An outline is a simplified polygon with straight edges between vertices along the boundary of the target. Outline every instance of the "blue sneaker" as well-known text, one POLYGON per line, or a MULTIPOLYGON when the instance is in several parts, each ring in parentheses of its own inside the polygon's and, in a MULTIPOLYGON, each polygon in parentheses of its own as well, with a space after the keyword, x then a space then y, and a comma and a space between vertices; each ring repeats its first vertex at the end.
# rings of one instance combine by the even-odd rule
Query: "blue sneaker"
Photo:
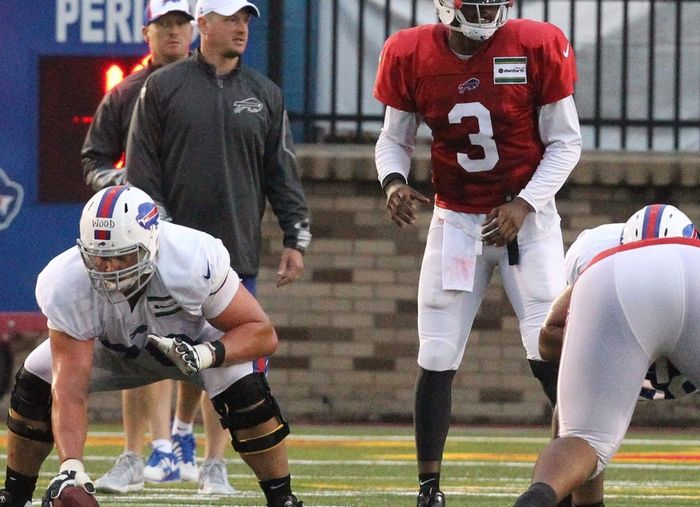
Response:
POLYGON ((143 473, 145 480, 151 482, 171 482, 180 480, 180 470, 178 466, 177 459, 174 453, 165 453, 158 449, 153 449, 143 473))
POLYGON ((198 481, 199 471, 196 461, 196 443, 194 434, 190 433, 185 435, 181 435, 175 434, 171 436, 172 447, 179 466, 180 473, 180 477, 183 481, 192 482, 198 481))

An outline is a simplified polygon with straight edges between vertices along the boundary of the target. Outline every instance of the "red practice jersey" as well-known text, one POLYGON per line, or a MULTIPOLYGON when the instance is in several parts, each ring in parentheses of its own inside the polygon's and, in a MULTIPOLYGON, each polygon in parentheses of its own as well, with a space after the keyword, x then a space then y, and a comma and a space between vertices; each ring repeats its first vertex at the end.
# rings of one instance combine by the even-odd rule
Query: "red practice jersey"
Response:
POLYGON ((448 45, 448 28, 443 24, 425 25, 399 31, 387 40, 382 51, 374 91, 375 97, 384 104, 403 111, 420 113, 432 132, 433 138, 431 150, 432 178, 438 206, 460 212, 484 213, 516 196, 530 180, 544 153, 544 146, 539 136, 537 108, 560 100, 573 94, 576 77, 575 57, 566 36, 553 24, 517 19, 506 22, 471 58, 464 60, 455 55, 448 45))

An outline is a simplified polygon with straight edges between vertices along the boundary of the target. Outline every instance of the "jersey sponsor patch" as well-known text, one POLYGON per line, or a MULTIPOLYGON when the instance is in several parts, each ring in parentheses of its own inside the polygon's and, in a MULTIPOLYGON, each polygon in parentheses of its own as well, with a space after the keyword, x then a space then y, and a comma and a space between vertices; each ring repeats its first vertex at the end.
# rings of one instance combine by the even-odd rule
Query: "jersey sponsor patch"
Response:
POLYGON ((494 84, 527 84, 527 57, 524 56, 520 57, 493 57, 493 66, 494 84))

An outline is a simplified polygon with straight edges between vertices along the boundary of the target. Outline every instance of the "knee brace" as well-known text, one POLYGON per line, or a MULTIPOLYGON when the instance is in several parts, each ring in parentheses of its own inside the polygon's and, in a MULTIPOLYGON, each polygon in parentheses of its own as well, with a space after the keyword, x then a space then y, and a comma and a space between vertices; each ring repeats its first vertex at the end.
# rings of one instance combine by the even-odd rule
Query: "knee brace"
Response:
POLYGON ((51 385, 35 375, 29 372, 21 365, 15 376, 15 383, 10 400, 11 411, 8 415, 8 429, 15 434, 26 439, 49 443, 53 443, 53 438, 51 424, 51 385), (36 427, 28 420, 46 424, 46 429, 36 427), (13 416, 13 412, 23 418, 19 419, 13 416))
POLYGON ((224 391, 212 399, 214 407, 220 417, 222 426, 231 433, 233 449, 242 454, 253 454, 267 451, 283 441, 289 433, 289 425, 283 417, 279 406, 272 395, 264 373, 252 373, 235 382, 224 391), (236 432, 240 430, 252 428, 273 418, 277 419, 278 427, 270 433, 242 440, 238 438, 236 432))
POLYGON ((538 360, 532 360, 528 359, 533 375, 539 380, 548 399, 552 407, 556 406, 557 384, 559 366, 559 362, 550 362, 538 360))

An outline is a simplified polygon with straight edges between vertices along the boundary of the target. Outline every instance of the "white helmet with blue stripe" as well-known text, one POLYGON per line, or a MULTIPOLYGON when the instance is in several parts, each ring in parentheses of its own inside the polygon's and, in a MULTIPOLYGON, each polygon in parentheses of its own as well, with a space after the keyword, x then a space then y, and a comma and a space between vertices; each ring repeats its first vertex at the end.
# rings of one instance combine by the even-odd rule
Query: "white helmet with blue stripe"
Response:
POLYGON ((144 192, 136 187, 124 186, 112 186, 99 191, 88 201, 83 210, 80 221, 80 237, 77 241, 82 257, 93 287, 111 302, 117 302, 129 298, 145 286, 155 270, 159 246, 159 213, 154 201, 144 192))
POLYGON ((663 204, 652 204, 644 207, 633 214, 624 225, 621 237, 621 243, 624 244, 639 240, 669 237, 676 237, 697 238, 697 232, 690 218, 677 208, 671 205, 663 204))

